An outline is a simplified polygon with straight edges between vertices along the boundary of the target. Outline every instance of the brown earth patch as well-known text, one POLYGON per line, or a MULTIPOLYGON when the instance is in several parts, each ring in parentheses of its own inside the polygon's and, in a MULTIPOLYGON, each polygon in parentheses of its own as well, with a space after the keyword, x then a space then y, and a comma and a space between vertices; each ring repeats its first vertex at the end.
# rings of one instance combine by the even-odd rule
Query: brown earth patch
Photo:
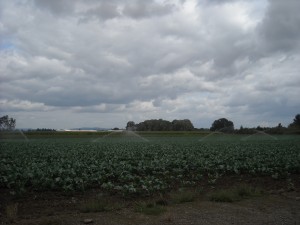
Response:
POLYGON ((291 184, 285 180, 275 180, 267 177, 261 178, 242 176, 223 177, 217 180, 214 184, 204 183, 188 189, 199 191, 199 194, 193 202, 187 202, 180 204, 170 202, 170 193, 149 197, 125 198, 115 195, 113 196, 105 194, 98 190, 90 190, 83 194, 79 193, 69 196, 60 193, 50 192, 32 192, 28 193, 21 198, 15 198, 10 195, 8 190, 0 189, 0 224, 14 224, 27 225, 31 224, 44 225, 78 225, 85 224, 85 219, 92 219, 91 224, 99 225, 132 224, 147 224, 151 225, 162 224, 252 224, 299 224, 300 218, 300 180, 298 174, 291 178, 293 188, 291 184), (262 196, 256 197, 251 197, 232 203, 209 201, 209 194, 219 190, 226 190, 237 186, 241 184, 262 188, 265 192, 262 196), (135 210, 136 203, 142 201, 153 201, 162 198, 168 203, 163 206, 167 211, 158 215, 146 215, 135 210), (105 199, 109 207, 103 209, 96 212, 82 212, 82 206, 87 203, 96 199, 101 200, 105 199))

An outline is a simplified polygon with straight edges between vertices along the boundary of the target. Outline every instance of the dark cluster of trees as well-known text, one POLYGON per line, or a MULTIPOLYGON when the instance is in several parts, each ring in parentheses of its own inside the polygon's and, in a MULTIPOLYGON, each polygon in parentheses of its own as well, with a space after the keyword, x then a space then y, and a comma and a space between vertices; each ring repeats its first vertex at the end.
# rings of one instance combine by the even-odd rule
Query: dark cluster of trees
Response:
POLYGON ((34 131, 39 132, 55 132, 56 130, 55 129, 43 128, 39 128, 35 129, 31 129, 27 131, 31 131, 36 132, 34 131))
POLYGON ((149 120, 146 120, 143 122, 137 124, 136 125, 134 121, 130 121, 127 123, 126 130, 139 131, 190 131, 194 130, 194 126, 193 125, 189 119, 179 120, 174 120, 171 122, 166 120, 160 119, 153 119, 149 120))
POLYGON ((296 133, 300 133, 300 114, 297 114, 294 119, 292 123, 287 126, 289 127, 285 127, 280 123, 274 127, 263 127, 259 126, 251 128, 245 128, 242 126, 238 129, 234 129, 234 127, 233 122, 228 120, 224 118, 219 119, 214 121, 210 129, 212 131, 229 132, 233 132, 239 134, 253 134, 258 132, 262 132, 271 134, 275 134, 296 133))
MULTIPOLYGON (((142 122, 137 124, 133 121, 129 121, 126 126, 126 130, 137 131, 189 131, 196 130, 193 125, 191 121, 188 119, 178 120, 174 120, 171 122, 166 120, 160 119, 152 119, 150 120, 146 120, 142 122)), ((232 121, 230 121, 225 118, 221 118, 219 119, 214 121, 210 129, 211 131, 230 132, 234 131, 234 125, 232 121)))
POLYGON ((291 128, 300 128, 300 114, 297 114, 294 119, 293 122, 288 126, 291 128))
POLYGON ((214 121, 210 129, 211 131, 215 131, 230 132, 234 131, 234 125, 232 121, 228 120, 225 118, 221 118, 219 119, 214 121))
POLYGON ((280 122, 277 127, 263 127, 259 126, 252 128, 244 128, 242 125, 239 130, 234 131, 238 134, 252 134, 256 133, 261 132, 272 134, 282 134, 287 133, 292 130, 282 126, 280 122))
MULTIPOLYGON (((283 127, 280 122, 276 127, 261 127, 259 126, 251 128, 245 128, 242 126, 238 129, 234 129, 234 123, 226 118, 221 118, 214 121, 211 126, 209 130, 215 132, 231 133, 246 134, 253 134, 261 131, 262 132, 273 134, 295 133, 299 133, 300 125, 300 114, 297 114, 294 119, 292 123, 287 127, 283 127)), ((137 124, 133 121, 128 121, 126 128, 127 130, 138 131, 187 131, 196 130, 190 120, 186 119, 182 120, 173 120, 172 122, 165 120, 161 119, 157 120, 155 119, 151 119, 137 124)), ((201 128, 197 130, 202 130, 201 128)))
POLYGON ((11 131, 9 130, 14 130, 16 125, 16 120, 12 118, 11 118, 7 115, 6 115, 0 118, 0 130, 6 130, 11 131))

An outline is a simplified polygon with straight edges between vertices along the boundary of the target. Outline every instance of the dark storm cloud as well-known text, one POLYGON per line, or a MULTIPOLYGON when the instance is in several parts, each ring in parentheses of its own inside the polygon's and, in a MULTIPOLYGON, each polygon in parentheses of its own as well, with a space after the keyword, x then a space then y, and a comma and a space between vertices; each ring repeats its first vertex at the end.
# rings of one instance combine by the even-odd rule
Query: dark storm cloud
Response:
POLYGON ((296 0, 280 1, 282 0, 270 0, 269 3, 270 5, 266 13, 261 25, 259 27, 259 31, 262 36, 264 43, 263 43, 268 51, 289 51, 297 49, 300 47, 300 15, 299 11, 300 7, 300 1, 296 0))

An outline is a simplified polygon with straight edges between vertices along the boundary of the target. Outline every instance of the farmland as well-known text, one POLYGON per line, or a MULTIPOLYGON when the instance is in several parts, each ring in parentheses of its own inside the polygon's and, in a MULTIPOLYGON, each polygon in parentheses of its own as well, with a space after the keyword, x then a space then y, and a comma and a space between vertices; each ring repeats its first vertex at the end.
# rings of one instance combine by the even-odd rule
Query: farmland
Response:
POLYGON ((79 132, 36 132, 29 133, 3 133, 0 142, 0 216, 0 223, 31 224, 82 224, 87 218, 95 224, 187 224, 230 224, 239 220, 239 224, 255 219, 255 224, 276 224, 278 220, 284 218, 285 224, 294 224, 299 219, 296 213, 300 207, 298 200, 300 165, 300 136, 283 135, 279 136, 259 135, 229 135, 218 133, 184 132, 118 132, 114 133, 106 132, 89 133, 79 132), (227 202, 243 201, 242 205, 227 202), (261 195, 266 191, 274 195, 261 195), (143 214, 151 214, 151 217, 143 217, 143 214), (292 198, 285 198, 286 193, 292 198), (220 208, 220 204, 227 208, 220 208), (203 219, 211 223, 203 222, 203 219))
POLYGON ((0 155, 0 188, 9 190, 12 195, 20 196, 29 191, 56 191, 66 193, 83 192, 90 189, 98 189, 110 193, 126 196, 150 196, 156 193, 166 192, 183 186, 192 187, 204 181, 213 184, 224 177, 232 175, 262 177, 270 177, 275 180, 282 179, 288 179, 300 175, 300 139, 296 136, 284 136, 276 138, 262 137, 245 139, 240 136, 225 137, 216 135, 208 138, 200 137, 196 134, 188 135, 166 135, 161 137, 148 135, 141 136, 137 134, 131 135, 106 135, 101 137, 69 138, 41 138, 25 140, 2 140, 0 155))

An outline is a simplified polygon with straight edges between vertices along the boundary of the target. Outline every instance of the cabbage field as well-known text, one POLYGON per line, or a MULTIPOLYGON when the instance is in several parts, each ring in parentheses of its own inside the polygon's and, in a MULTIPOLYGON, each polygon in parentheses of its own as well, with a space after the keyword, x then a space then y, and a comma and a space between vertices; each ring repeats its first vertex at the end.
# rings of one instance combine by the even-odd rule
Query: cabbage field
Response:
POLYGON ((168 138, 102 138, 91 140, 87 138, 38 139, 34 139, 26 141, 18 140, 2 140, 0 154, 0 188, 8 189, 11 194, 22 194, 28 191, 58 191, 70 193, 77 191, 84 191, 90 189, 100 189, 104 191, 126 195, 150 195, 154 193, 167 191, 179 186, 192 186, 204 181, 211 183, 228 175, 268 176, 277 179, 285 179, 292 175, 300 175, 300 138, 288 138, 280 140, 252 140, 243 141, 239 139, 234 139, 229 141, 217 140, 202 141, 198 138, 181 136, 168 138))

